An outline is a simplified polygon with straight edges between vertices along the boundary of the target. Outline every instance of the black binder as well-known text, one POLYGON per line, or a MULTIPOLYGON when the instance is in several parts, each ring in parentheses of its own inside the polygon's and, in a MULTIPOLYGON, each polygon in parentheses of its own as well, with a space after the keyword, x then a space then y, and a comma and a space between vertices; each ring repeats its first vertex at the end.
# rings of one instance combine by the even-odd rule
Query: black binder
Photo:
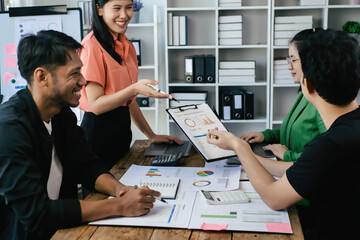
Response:
POLYGON ((194 82, 197 83, 205 83, 205 59, 204 55, 197 55, 195 56, 194 57, 194 82))
POLYGON ((213 55, 208 55, 206 56, 205 57, 205 82, 208 83, 215 83, 215 56, 213 55))
POLYGON ((185 59, 185 78, 184 82, 187 83, 193 83, 194 81, 194 56, 186 56, 185 59))
POLYGON ((231 113, 231 119, 235 119, 236 120, 240 119, 244 119, 244 94, 242 89, 241 89, 238 88, 233 91, 232 99, 233 98, 231 113))
POLYGON ((222 88, 221 90, 220 101, 220 113, 221 119, 226 120, 230 120, 231 118, 231 110, 233 103, 232 93, 231 89, 226 88, 222 88))
POLYGON ((245 90, 244 91, 244 111, 245 119, 254 119, 254 92, 249 91, 245 90))

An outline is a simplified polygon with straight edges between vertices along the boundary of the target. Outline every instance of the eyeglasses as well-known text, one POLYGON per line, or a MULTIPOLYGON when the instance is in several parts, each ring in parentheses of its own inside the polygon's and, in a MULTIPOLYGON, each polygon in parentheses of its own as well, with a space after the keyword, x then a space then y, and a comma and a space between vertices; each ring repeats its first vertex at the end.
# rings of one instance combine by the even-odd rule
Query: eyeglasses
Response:
POLYGON ((294 63, 299 60, 301 59, 292 59, 290 58, 292 57, 288 56, 286 58, 288 65, 290 65, 291 68, 293 68, 293 63, 294 63))

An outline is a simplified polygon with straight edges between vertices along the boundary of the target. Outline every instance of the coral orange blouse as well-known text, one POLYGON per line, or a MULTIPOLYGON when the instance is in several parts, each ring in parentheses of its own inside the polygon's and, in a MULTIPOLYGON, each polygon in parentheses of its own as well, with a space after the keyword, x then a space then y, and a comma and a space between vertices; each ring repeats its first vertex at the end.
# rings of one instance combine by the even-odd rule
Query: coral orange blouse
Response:
MULTIPOLYGON (((86 80, 89 82, 95 82, 101 85, 104 89, 105 95, 109 95, 119 91, 129 86, 137 81, 138 75, 138 66, 136 52, 134 47, 130 41, 129 42, 124 34, 120 34, 119 40, 113 35, 115 43, 115 51, 120 55, 123 60, 121 65, 109 55, 97 40, 91 31, 83 40, 81 43, 84 48, 80 50, 79 55, 83 65, 81 72, 86 80)), ((84 86, 81 92, 81 96, 79 108, 87 112, 92 112, 92 111, 88 103, 85 87, 84 86)), ((136 97, 134 97, 122 106, 127 106, 134 101, 136 97)))

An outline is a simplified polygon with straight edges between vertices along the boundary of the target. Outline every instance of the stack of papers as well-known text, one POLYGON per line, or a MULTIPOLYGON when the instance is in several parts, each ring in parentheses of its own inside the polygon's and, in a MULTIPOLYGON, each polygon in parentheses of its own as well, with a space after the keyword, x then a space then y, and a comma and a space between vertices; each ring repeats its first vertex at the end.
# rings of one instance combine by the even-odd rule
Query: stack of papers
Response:
POLYGON ((312 28, 313 26, 313 16, 309 15, 307 16, 295 16, 275 17, 274 36, 274 45, 277 46, 288 46, 290 41, 296 34, 302 30, 312 28))
POLYGON ((242 45, 242 16, 240 15, 234 15, 232 16, 220 16, 219 19, 219 45, 242 45))
POLYGON ((255 83, 255 61, 220 61, 219 64, 219 83, 229 84, 250 83, 255 83))
POLYGON ((272 210, 265 204, 249 182, 239 182, 241 167, 232 168, 216 167, 215 166, 202 168, 184 167, 157 167, 132 165, 119 181, 126 185, 139 185, 139 180, 143 177, 149 177, 149 173, 154 178, 170 178, 177 177, 181 179, 177 197, 176 200, 167 200, 168 204, 156 200, 149 214, 137 217, 113 217, 88 223, 92 225, 143 226, 154 227, 180 228, 201 229, 217 229, 239 231, 269 232, 292 233, 289 217, 286 210, 276 211, 272 210), (233 190, 241 188, 250 198, 252 202, 248 203, 225 205, 209 205, 206 200, 199 190, 233 190))
POLYGON ((291 71, 288 69, 288 65, 289 65, 286 59, 276 59, 278 60, 274 60, 274 83, 277 84, 290 84, 294 83, 294 81, 291 75, 291 71))

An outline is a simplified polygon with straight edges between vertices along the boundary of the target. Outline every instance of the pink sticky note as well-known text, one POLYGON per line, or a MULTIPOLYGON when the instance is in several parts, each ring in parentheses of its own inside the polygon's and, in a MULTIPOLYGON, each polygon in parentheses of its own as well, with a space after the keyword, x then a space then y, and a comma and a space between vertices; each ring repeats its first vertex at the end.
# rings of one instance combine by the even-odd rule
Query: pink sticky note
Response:
POLYGON ((201 225, 201 229, 204 230, 213 230, 217 231, 226 230, 228 225, 229 224, 212 224, 204 223, 201 225))
POLYGON ((5 44, 5 55, 16 55, 16 44, 5 44))
POLYGON ((9 84, 9 80, 15 78, 16 77, 15 74, 7 72, 5 72, 4 75, 4 82, 5 84, 9 84))
POLYGON ((5 68, 16 68, 17 64, 16 61, 16 57, 5 57, 5 68))
POLYGON ((293 233, 291 227, 289 223, 266 223, 266 227, 268 232, 272 232, 285 233, 293 233))

